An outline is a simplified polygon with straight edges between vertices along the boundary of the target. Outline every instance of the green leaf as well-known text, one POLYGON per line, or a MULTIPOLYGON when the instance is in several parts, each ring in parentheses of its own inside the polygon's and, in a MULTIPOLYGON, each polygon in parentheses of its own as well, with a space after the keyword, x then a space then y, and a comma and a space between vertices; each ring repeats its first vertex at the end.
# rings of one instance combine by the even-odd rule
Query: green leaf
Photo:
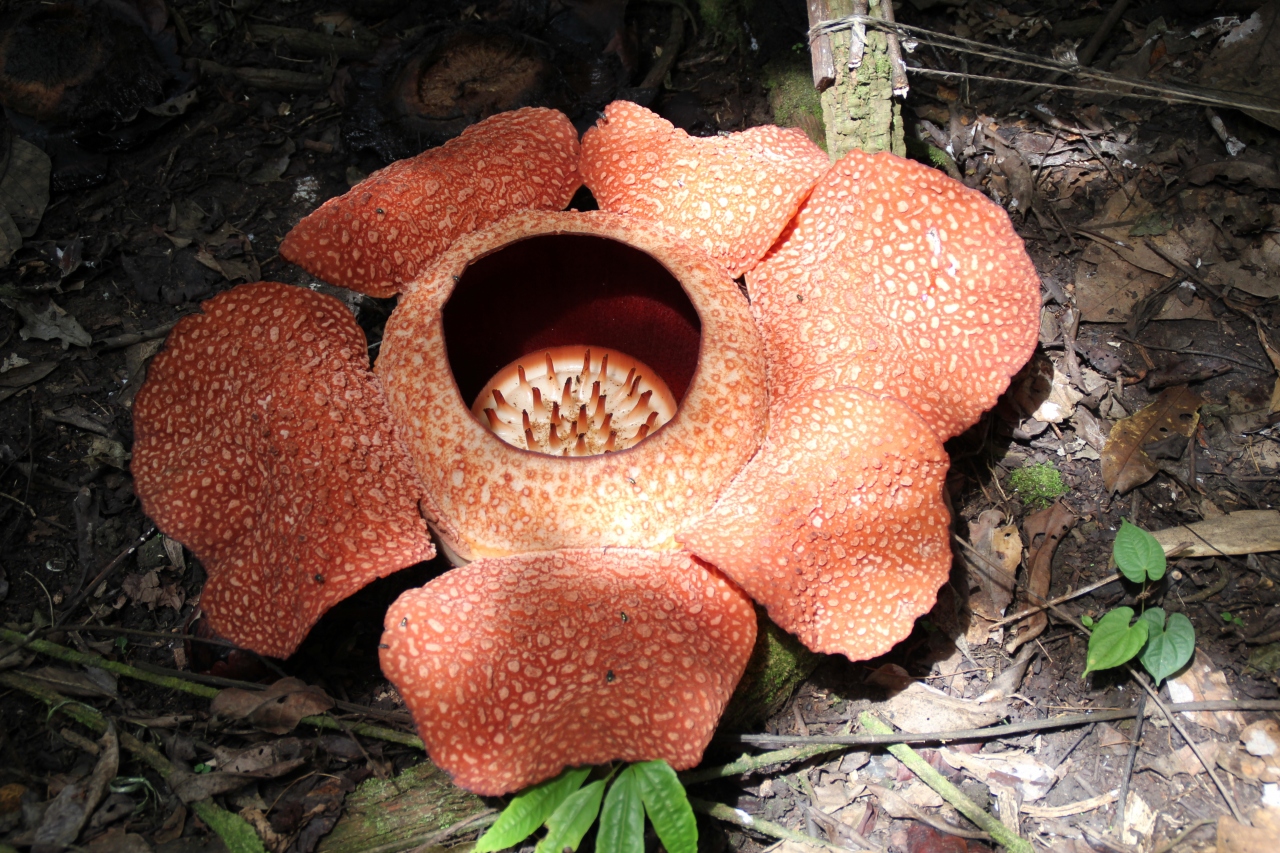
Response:
POLYGON ((1194 653, 1195 641, 1194 629, 1189 619, 1181 613, 1176 613, 1169 616, 1167 625, 1161 633, 1152 636, 1142 654, 1140 660, 1158 686, 1165 678, 1177 671, 1189 661, 1194 653))
POLYGON ((696 853, 698 833, 693 813, 683 786, 679 781, 674 771, 664 760, 632 764, 639 790, 647 814, 660 840, 668 853, 696 853))
POLYGON ((1080 617, 1083 624, 1088 628, 1092 628, 1094 624, 1092 617, 1087 614, 1084 614, 1080 617))
POLYGON ((619 774, 605 798, 596 839, 596 853, 644 853, 644 810, 633 768, 629 766, 619 774))
POLYGON ((513 798, 494 824, 477 841, 472 853, 490 853, 510 847, 520 843, 538 829, 567 798, 580 788, 591 771, 590 767, 569 769, 553 779, 530 788, 513 798))
POLYGON ((1130 523, 1126 520, 1122 520, 1122 525, 1116 536, 1113 547, 1113 553, 1117 566, 1125 577, 1135 583, 1141 583, 1147 580, 1159 580, 1164 576, 1166 568, 1166 559, 1163 549, 1152 534, 1130 523))
POLYGON ((1164 631, 1164 627, 1166 619, 1166 613, 1162 608, 1156 607, 1151 607, 1144 611, 1139 617, 1140 620, 1144 620, 1150 623, 1149 627, 1148 642, 1158 634, 1164 631))
POLYGON ((566 849, 575 851, 599 814, 606 781, 601 779, 587 785, 566 798, 547 820, 548 833, 537 845, 535 853, 563 853, 566 849))
POLYGON ((1140 619, 1136 624, 1130 625, 1135 611, 1128 607, 1121 607, 1109 612, 1099 620, 1090 637, 1087 652, 1087 665, 1084 675, 1097 670, 1113 668, 1126 662, 1138 654, 1147 640, 1150 622, 1140 619))

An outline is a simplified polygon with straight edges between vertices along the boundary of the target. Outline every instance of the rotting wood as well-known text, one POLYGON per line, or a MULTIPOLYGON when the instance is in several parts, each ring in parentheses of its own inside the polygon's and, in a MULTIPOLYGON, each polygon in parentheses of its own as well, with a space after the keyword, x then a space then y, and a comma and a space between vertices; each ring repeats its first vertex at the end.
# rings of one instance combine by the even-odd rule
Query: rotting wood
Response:
MULTIPOLYGON (((842 58, 849 55, 853 37, 849 28, 830 33, 831 49, 835 58, 835 83, 821 94, 828 153, 834 161, 852 150, 859 149, 869 152, 888 151, 905 156, 905 141, 900 104, 893 97, 892 67, 885 32, 867 28, 862 60, 854 70, 842 58)), ((830 20, 842 18, 855 13, 854 0, 829 0, 830 20)), ((873 11, 880 6, 872 3, 873 11)))
MULTIPOLYGON (((831 35, 826 32, 811 37, 810 47, 811 51, 813 82, 815 87, 819 92, 823 92, 835 83, 836 77, 834 56, 832 48, 831 35)), ((830 8, 828 0, 807 0, 808 22, 811 30, 818 25, 830 19, 830 8)))
POLYGON ((481 798, 453 785, 447 774, 429 762, 423 762, 388 780, 368 779, 344 801, 343 814, 331 832, 320 842, 318 853, 369 853, 373 849, 386 853, 423 846, 423 837, 471 820, 490 810, 481 798))

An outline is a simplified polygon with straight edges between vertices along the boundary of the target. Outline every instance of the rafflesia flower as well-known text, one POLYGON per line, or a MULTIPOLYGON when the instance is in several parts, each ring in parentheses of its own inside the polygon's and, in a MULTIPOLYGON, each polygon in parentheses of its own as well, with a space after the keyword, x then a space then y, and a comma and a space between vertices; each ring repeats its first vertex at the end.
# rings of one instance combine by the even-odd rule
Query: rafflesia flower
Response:
POLYGON ((696 764, 745 666, 757 632, 753 600, 812 649, 864 659, 886 652, 932 604, 950 566, 943 441, 975 423, 1029 356, 1037 334, 1039 281, 1004 212, 977 193, 926 167, 886 154, 851 153, 834 165, 798 131, 765 126, 709 139, 691 138, 641 107, 617 101, 581 140, 561 113, 534 108, 493 116, 442 147, 391 165, 305 218, 285 239, 280 253, 324 280, 377 296, 400 294, 371 373, 363 334, 340 300, 268 281, 231 289, 179 324, 136 401, 134 475, 146 512, 201 559, 210 576, 201 601, 215 629, 241 645, 270 655, 289 655, 324 611, 371 580, 432 556, 433 538, 458 567, 401 596, 386 616, 381 658, 435 760, 462 786, 491 795, 526 787, 573 765, 663 758, 679 769, 696 764), (560 212, 584 181, 601 210, 560 212))

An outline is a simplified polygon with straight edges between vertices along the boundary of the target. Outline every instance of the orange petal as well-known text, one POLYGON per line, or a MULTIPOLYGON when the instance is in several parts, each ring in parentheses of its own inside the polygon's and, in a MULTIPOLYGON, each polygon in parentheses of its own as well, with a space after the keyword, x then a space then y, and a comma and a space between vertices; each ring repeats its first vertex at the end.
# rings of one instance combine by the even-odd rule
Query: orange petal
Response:
POLYGON ((678 770, 697 765, 751 652, 757 623, 751 602, 734 585, 687 553, 622 549, 585 549, 537 553, 477 561, 403 594, 386 614, 381 666, 407 703, 433 761, 452 775, 456 784, 481 794, 498 796, 555 776, 565 766, 664 759, 678 770))
POLYGON ((754 266, 766 253, 829 163, 828 156, 797 129, 762 126, 724 136, 694 138, 646 109, 628 101, 615 101, 606 107, 604 117, 582 137, 581 175, 603 210, 647 218, 663 224, 722 263, 735 278, 754 266))
POLYGON ((403 290, 433 258, 460 236, 489 224, 510 213, 526 209, 561 210, 580 186, 577 133, 565 115, 546 108, 526 108, 496 115, 474 125, 443 146, 394 163, 373 174, 340 197, 329 200, 291 230, 279 247, 281 256, 330 283, 386 298, 403 290))
MULTIPOLYGON (((389 404, 430 494, 439 502, 441 519, 456 525, 454 532, 437 525, 437 532, 457 554, 466 559, 606 544, 629 547, 672 548, 676 531, 688 518, 706 513, 723 487, 755 452, 764 433, 766 409, 764 364, 758 334, 744 297, 720 265, 654 223, 598 212, 520 213, 462 239, 435 263, 420 285, 405 295, 388 323, 376 367, 386 389, 389 404), (518 449, 502 441, 473 417, 451 369, 450 356, 471 346, 465 339, 446 346, 443 315, 462 302, 473 261, 494 262, 513 246, 521 251, 567 237, 622 243, 647 254, 678 281, 701 322, 700 336, 691 349, 697 365, 673 419, 644 441, 624 451, 577 458, 561 458, 518 449)), ((548 251, 506 279, 536 295, 561 285, 567 289, 564 252, 548 251)), ((499 304, 486 306, 494 318, 516 318, 495 336, 506 339, 519 333, 525 310, 499 304)), ((583 274, 593 282, 627 280, 632 270, 587 269, 583 274)), ((654 356, 638 351, 628 353, 660 369, 663 327, 655 324, 654 356)), ((598 302, 609 312, 608 285, 597 282, 598 302)), ((513 352, 498 359, 489 370, 496 370, 523 353, 513 352)), ((496 334, 489 326, 477 323, 472 338, 496 334)), ((623 313, 638 326, 642 305, 623 313)), ((613 346, 607 339, 576 340, 578 344, 613 346)))
POLYGON ((810 390, 848 385, 899 398, 921 415, 942 440, 962 432, 990 407, 1031 354, 1038 336, 1039 279, 1004 211, 981 195, 933 169, 884 153, 873 155, 854 150, 823 176, 778 245, 747 277, 754 312, 760 324, 770 367, 770 397, 780 401, 810 390))
POLYGON ((435 555, 417 503, 423 489, 403 445, 393 429, 379 383, 369 370, 365 336, 347 307, 332 297, 270 281, 235 287, 203 304, 204 313, 182 319, 153 363, 134 407, 135 442, 132 468, 143 509, 164 532, 191 548, 210 575, 200 601, 217 632, 245 648, 281 658, 291 654, 323 612, 375 579, 435 555))
POLYGON ((761 451, 732 483, 713 510, 677 537, 680 543, 719 568, 763 605, 776 623, 796 635, 813 651, 843 653, 855 661, 878 656, 908 635, 916 618, 930 609, 949 572, 948 513, 941 494, 949 457, 927 426, 904 405, 850 388, 800 395, 771 413, 770 429, 761 451))

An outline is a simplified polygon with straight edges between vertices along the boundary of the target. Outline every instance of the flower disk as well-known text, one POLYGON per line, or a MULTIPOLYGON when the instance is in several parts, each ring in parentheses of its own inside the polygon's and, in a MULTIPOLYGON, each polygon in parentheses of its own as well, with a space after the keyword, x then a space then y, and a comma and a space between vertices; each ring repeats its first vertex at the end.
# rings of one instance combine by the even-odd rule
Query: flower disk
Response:
POLYGON ((941 493, 949 458, 926 424, 900 403, 845 388, 802 395, 775 410, 765 444, 712 509, 677 538, 680 543, 719 568, 768 609, 770 617, 814 651, 844 654, 856 661, 881 655, 909 634, 917 617, 929 610, 949 572, 948 515, 941 493))
POLYGON ((663 759, 679 770, 696 765, 746 664, 755 640, 756 616, 748 598, 719 574, 687 553, 620 549, 579 549, 479 560, 402 595, 386 614, 381 667, 405 699, 433 760, 452 775, 456 784, 483 795, 501 795, 550 778, 566 766, 663 759))
POLYGON ((210 575, 200 601, 216 630, 235 643, 267 655, 289 656, 325 611, 377 578, 434 556, 434 549, 417 505, 423 488, 393 427, 378 381, 369 370, 365 338, 348 309, 337 299, 283 284, 264 282, 236 288, 202 304, 205 313, 183 318, 152 365, 134 409, 135 444, 132 468, 143 509, 163 532, 190 547, 210 575))
POLYGON ((820 175, 830 166, 827 156, 798 129, 762 126, 720 137, 694 138, 646 109, 627 101, 615 101, 606 107, 604 117, 582 137, 582 176, 603 210, 650 219, 671 228, 676 235, 721 262, 735 279, 753 266, 767 252, 820 175))
POLYGON ((562 210, 580 185, 577 132, 564 114, 546 108, 527 108, 499 114, 472 126, 447 144, 382 168, 343 195, 328 201, 293 228, 280 245, 280 255, 328 282, 381 298, 402 291, 435 256, 461 236, 519 210, 562 210))
POLYGON ((965 430, 993 404, 1031 354, 1038 336, 1039 279, 1004 211, 979 194, 935 170, 891 155, 853 151, 840 160, 817 184, 776 248, 746 277, 770 364, 771 408, 805 391, 848 385, 902 400, 926 421, 942 441, 965 430))

